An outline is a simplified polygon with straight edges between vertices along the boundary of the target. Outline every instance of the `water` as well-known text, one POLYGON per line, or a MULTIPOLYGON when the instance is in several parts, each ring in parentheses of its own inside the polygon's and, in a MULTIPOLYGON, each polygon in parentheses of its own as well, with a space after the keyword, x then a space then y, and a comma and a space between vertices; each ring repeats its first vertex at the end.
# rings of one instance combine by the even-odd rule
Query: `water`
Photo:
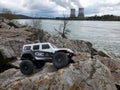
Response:
MULTIPOLYGON (((93 46, 94 47, 100 50, 104 50, 104 49, 110 52, 112 52, 118 54, 120 53, 120 22, 118 21, 69 21, 68 23, 68 27, 71 31, 69 38, 73 39, 86 40, 92 42, 93 46)), ((59 26, 62 22, 63 24, 63 21, 53 20, 42 20, 42 28, 46 31, 52 34, 56 34, 55 28, 58 29, 59 29, 59 26)), ((25 22, 29 23, 31 21, 27 20, 18 20, 22 23, 27 23, 25 22)))

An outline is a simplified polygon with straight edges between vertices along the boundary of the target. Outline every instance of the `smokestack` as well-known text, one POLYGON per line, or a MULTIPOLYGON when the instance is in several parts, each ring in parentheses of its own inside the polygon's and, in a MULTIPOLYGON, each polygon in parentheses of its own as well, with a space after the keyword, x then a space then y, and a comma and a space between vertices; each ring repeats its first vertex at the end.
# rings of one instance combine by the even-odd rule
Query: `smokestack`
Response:
POLYGON ((84 8, 79 8, 78 15, 79 19, 80 18, 84 17, 84 8))
POLYGON ((70 17, 72 18, 76 17, 75 14, 75 9, 71 9, 70 17))

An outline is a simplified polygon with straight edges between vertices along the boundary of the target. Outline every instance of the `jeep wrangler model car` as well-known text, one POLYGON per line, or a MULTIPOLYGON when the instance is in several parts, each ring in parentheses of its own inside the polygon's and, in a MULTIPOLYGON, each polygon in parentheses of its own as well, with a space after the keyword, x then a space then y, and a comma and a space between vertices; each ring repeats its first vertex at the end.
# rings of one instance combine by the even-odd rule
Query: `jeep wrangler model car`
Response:
POLYGON ((59 69, 68 65, 72 60, 71 58, 74 56, 74 52, 70 49, 66 48, 58 48, 52 44, 50 43, 38 43, 34 44, 28 44, 23 46, 21 58, 22 62, 20 64, 20 69, 23 74, 28 75, 33 73, 34 67, 35 66, 36 68, 40 68, 44 66, 45 62, 53 62, 54 66, 58 69, 59 69))

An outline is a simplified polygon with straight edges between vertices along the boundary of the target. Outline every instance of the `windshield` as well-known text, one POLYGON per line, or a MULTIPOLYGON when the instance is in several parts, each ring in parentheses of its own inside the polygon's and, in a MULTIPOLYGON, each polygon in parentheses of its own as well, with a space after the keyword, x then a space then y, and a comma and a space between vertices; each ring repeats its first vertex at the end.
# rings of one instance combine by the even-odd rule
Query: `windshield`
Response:
POLYGON ((55 45, 51 44, 53 48, 57 48, 55 45))

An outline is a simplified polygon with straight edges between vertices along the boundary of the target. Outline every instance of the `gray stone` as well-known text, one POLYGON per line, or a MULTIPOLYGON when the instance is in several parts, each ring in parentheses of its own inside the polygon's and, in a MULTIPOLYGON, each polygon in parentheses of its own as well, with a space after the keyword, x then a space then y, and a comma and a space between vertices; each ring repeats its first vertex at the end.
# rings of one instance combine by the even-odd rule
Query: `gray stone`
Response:
POLYGON ((0 46, 0 65, 4 65, 11 61, 15 60, 16 58, 16 57, 13 51, 12 50, 7 48, 8 47, 0 46))
POLYGON ((75 59, 76 62, 74 64, 70 64, 69 66, 59 70, 56 70, 53 66, 53 65, 48 63, 48 64, 44 66, 42 70, 39 70, 34 74, 30 76, 28 76, 22 75, 20 71, 15 69, 10 69, 0 74, 0 87, 1 89, 10 90, 47 90, 116 90, 116 88, 114 82, 110 79, 112 78, 110 70, 97 59, 91 59, 89 55, 84 53, 77 57, 75 59), (5 76, 8 75, 9 73, 9 76, 5 76))
MULTIPOLYGON (((19 70, 15 69, 10 69, 0 73, 0 90, 51 90, 116 90, 115 84, 119 85, 120 79, 120 67, 119 62, 120 64, 120 58, 113 55, 107 54, 106 52, 101 54, 102 53, 98 53, 98 51, 93 48, 91 43, 86 41, 80 40, 75 40, 65 39, 63 38, 59 35, 50 35, 49 33, 41 31, 39 31, 39 32, 42 37, 43 38, 39 38, 43 42, 49 42, 54 44, 58 47, 64 47, 69 48, 76 52, 77 56, 72 58, 73 59, 75 63, 74 64, 70 64, 69 66, 62 69, 58 70, 54 68, 53 64, 49 63, 48 63, 42 68, 37 70, 36 69, 34 74, 30 76, 26 76, 22 74, 19 70)), ((29 27, 30 28, 15 28, 15 30, 11 29, 9 31, 9 28, 7 29, 0 28, 0 41, 1 39, 0 46, 1 50, 0 51, 0 64, 5 64, 13 60, 14 55, 20 56, 23 44, 28 43, 33 43, 37 41, 39 41, 35 33, 36 33, 33 28, 29 27)), ((19 66, 20 61, 18 61, 11 63, 15 66, 19 66)), ((11 22, 9 21, 5 21, 4 24, 11 22)))
POLYGON ((7 24, 3 22, 1 24, 1 28, 10 29, 10 26, 7 24))

